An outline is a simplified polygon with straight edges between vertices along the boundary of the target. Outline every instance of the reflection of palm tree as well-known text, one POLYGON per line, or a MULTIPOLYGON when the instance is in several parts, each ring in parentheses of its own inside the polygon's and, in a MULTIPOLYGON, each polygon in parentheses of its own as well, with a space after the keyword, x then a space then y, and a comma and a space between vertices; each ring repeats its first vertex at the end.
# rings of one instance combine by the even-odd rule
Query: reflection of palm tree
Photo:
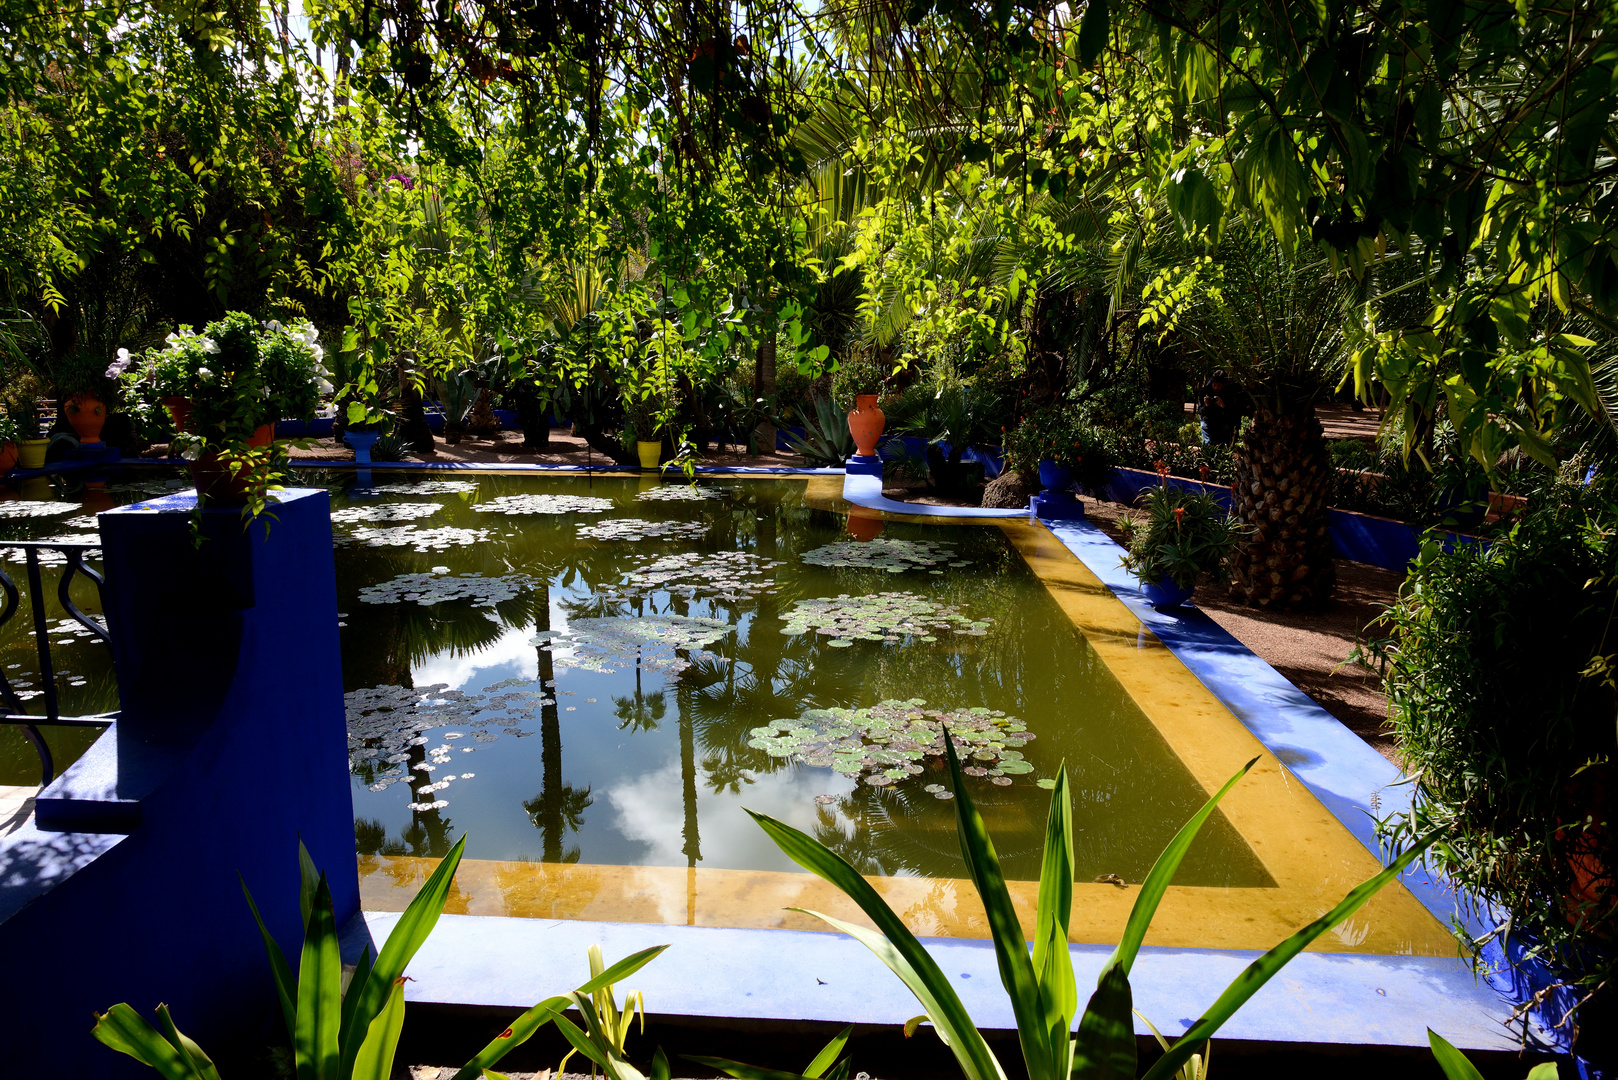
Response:
MULTIPOLYGON (((594 802, 589 787, 580 792, 562 781, 562 746, 556 695, 554 685, 554 660, 543 638, 537 652, 537 673, 546 694, 542 706, 542 789, 540 795, 522 804, 533 825, 541 831, 544 861, 574 863, 580 860, 581 850, 575 846, 563 852, 563 838, 567 831, 577 832, 582 828, 583 812, 594 802)), ((549 580, 537 591, 543 601, 536 609, 535 629, 542 632, 550 630, 549 580)))
POLYGON ((619 730, 628 729, 634 731, 654 731, 666 714, 666 696, 663 690, 644 695, 639 684, 639 671, 637 667, 637 686, 633 696, 616 697, 612 699, 615 706, 614 714, 620 721, 619 730))

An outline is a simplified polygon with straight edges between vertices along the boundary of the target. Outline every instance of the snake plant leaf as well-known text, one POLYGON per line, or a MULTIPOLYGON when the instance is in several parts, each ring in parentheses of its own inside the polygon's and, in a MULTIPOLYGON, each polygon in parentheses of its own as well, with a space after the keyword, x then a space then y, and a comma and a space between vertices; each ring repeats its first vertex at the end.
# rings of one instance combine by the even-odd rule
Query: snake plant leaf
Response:
POLYGON ((350 993, 360 994, 340 1034, 341 1056, 339 1075, 348 1075, 371 1023, 385 1003, 394 983, 431 932, 444 908, 453 878, 467 841, 464 834, 433 872, 399 918, 380 951, 363 986, 350 985, 350 993))
POLYGON ((320 874, 300 837, 298 844, 298 857, 300 877, 300 892, 299 896, 301 924, 307 928, 313 900, 318 885, 320 874))
POLYGON ((1217 1031, 1219 1027, 1294 957, 1312 942, 1348 919, 1384 887, 1395 880, 1438 839, 1441 830, 1433 830, 1423 836, 1408 850, 1381 872, 1354 888, 1333 909, 1274 947, 1247 967, 1225 990, 1215 1002, 1172 1048, 1148 1070, 1142 1080, 1166 1080, 1217 1031))
POLYGON ((718 1071, 739 1080, 814 1080, 806 1074, 798 1074, 787 1071, 762 1068, 725 1058, 681 1054, 683 1059, 718 1071))
POLYGON ((1074 1043, 1073 1080, 1134 1080, 1137 1064, 1137 1051, 1132 1022, 1132 995, 1127 976, 1119 962, 1115 958, 1104 970, 1086 1008, 1074 1043))
POLYGON ((1030 1080, 1066 1080, 1065 1073, 1058 1074, 1058 1065, 1065 1060, 1068 1020, 1061 1018, 1060 1049, 1052 1044, 1052 1017, 1030 959, 1027 940, 1013 906, 996 853, 985 824, 970 795, 948 728, 943 733, 946 755, 956 799, 958 837, 963 857, 986 913, 1003 985, 1010 999, 1030 1080))
POLYGON ((1448 1080, 1483 1080, 1482 1075, 1464 1054, 1452 1044, 1429 1028, 1427 1033, 1430 1046, 1436 1061, 1448 1080))
POLYGON ((1047 1035, 1056 1056, 1054 1072, 1064 1078, 1071 1070, 1071 1043, 1067 1031, 1077 1007, 1077 993, 1068 941, 1073 891, 1072 816, 1065 762, 1060 766, 1053 786, 1047 824, 1036 912, 1036 927, 1032 964, 1046 1004, 1047 1035))
POLYGON ((368 943, 361 951, 343 997, 341 1008, 339 1032, 347 1031, 353 1020, 353 1014, 362 995, 359 991, 368 983, 373 961, 373 953, 368 943))
POLYGON ((370 1025, 366 1037, 357 1054, 350 1080, 389 1080, 393 1070, 393 1062, 405 1015, 404 986, 405 980, 402 976, 395 980, 386 1004, 370 1025))
POLYGON ((180 1032, 174 1023, 166 1004, 160 1003, 155 1010, 160 1029, 169 1043, 179 1050, 197 1076, 205 1080, 220 1080, 219 1073, 209 1057, 196 1042, 180 1032))
POLYGON ((110 1048, 130 1056, 154 1069, 166 1080, 203 1080, 192 1063, 179 1048, 168 1040, 126 1003, 114 1004, 105 1014, 98 1014, 92 1032, 94 1038, 110 1048))
POLYGON ((259 930, 267 952, 273 980, 282 1012, 289 1040, 296 1039, 294 984, 290 966, 280 945, 270 933, 262 919, 253 897, 242 876, 238 874, 243 892, 259 930))
POLYGON ((322 873, 312 900, 299 967, 293 1046, 297 1080, 338 1080, 339 1052, 341 961, 329 886, 322 873))
POLYGON ((1127 977, 1159 904, 1179 867, 1201 829, 1222 799, 1259 760, 1256 756, 1233 775, 1179 831, 1159 856, 1141 886, 1122 934, 1109 963, 1103 970, 1103 978, 1112 963, 1118 963, 1127 977))
POLYGON ((590 994, 628 978, 658 956, 670 946, 666 944, 645 949, 621 960, 606 969, 575 990, 579 994, 590 994))
POLYGON ((819 1080, 830 1067, 836 1063, 853 1031, 853 1025, 847 1025, 825 1045, 805 1069, 803 1075, 811 1080, 819 1080))
POLYGON ((526 1041, 540 1028, 556 1019, 571 1003, 568 997, 556 996, 544 1000, 524 1012, 455 1074, 452 1080, 475 1080, 481 1072, 487 1072, 489 1067, 497 1063, 509 1052, 526 1041))
POLYGON ((941 970, 900 919, 859 873, 836 853, 803 832, 769 816, 748 810, 750 816, 791 860, 839 888, 862 909, 878 928, 880 935, 807 909, 800 909, 853 936, 878 956, 908 987, 922 1005, 938 1034, 955 1056, 968 1080, 1005 1080, 1002 1069, 941 970))

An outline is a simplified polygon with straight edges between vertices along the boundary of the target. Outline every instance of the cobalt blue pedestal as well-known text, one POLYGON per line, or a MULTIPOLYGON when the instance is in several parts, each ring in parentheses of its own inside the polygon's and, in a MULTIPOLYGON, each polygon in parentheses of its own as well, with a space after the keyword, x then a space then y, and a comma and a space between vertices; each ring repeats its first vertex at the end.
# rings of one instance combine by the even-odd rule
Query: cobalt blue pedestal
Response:
POLYGON ((1047 490, 1030 498, 1030 511, 1040 520, 1076 520, 1085 518, 1084 506, 1071 491, 1061 491, 1047 490))
POLYGON ((879 477, 883 476, 883 466, 881 457, 877 455, 856 455, 850 457, 845 464, 845 473, 852 475, 873 475, 879 477))
POLYGON ((192 544, 190 493, 115 509, 99 516, 105 559, 105 613, 112 637, 122 711, 120 721, 41 795, 35 820, 0 841, 0 949, 8 976, 0 982, 3 1060, 20 1075, 151 1077, 151 1071, 91 1039, 92 1013, 124 1000, 148 1017, 166 1001, 179 1027, 217 1055, 262 1039, 281 1023, 263 945, 241 891, 249 886, 270 929, 295 964, 301 940, 296 852, 299 836, 328 876, 339 926, 359 909, 327 492, 307 489, 284 492, 267 518, 245 529, 237 510, 205 511, 200 549, 192 544))

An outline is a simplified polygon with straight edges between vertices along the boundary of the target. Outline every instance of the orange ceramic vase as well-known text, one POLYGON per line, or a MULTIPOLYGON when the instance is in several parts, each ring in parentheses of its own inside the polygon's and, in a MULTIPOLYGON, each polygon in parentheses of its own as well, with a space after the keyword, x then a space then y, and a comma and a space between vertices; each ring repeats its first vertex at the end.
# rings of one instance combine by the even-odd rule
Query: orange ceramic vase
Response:
MULTIPOLYGON (((240 506, 246 503, 250 480, 246 474, 234 474, 218 452, 210 449, 191 464, 192 479, 197 493, 215 504, 225 506, 240 506)), ((250 449, 270 445, 274 436, 274 424, 267 424, 258 427, 246 443, 250 449)))
POLYGON ((177 432, 184 433, 191 433, 190 421, 194 404, 190 398, 181 396, 162 397, 161 402, 169 414, 177 432))
POLYGON ((847 414, 850 432, 855 442, 857 454, 867 457, 875 455, 878 442, 884 429, 885 415, 877 406, 877 395, 873 394, 856 395, 856 407, 847 414))
POLYGON ((101 443, 100 435, 106 419, 107 409, 105 403, 93 394, 81 393, 74 396, 65 403, 66 418, 78 437, 80 443, 87 445, 101 443))
POLYGON ((0 445, 0 474, 7 473, 17 466, 20 456, 19 448, 15 442, 7 441, 0 445))

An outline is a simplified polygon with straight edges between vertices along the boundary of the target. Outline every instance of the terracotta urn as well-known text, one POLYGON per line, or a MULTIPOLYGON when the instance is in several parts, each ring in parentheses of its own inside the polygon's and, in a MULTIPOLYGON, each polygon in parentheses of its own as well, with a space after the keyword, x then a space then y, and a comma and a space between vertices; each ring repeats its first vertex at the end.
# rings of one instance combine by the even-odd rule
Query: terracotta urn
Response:
POLYGON ((851 507, 847 521, 847 531, 852 538, 858 541, 868 541, 876 539, 883 532, 884 522, 880 514, 860 507, 851 507))
POLYGON ((20 453, 17 443, 13 441, 0 442, 0 474, 7 473, 17 466, 20 457, 20 453))
MULTIPOLYGON (((218 505, 239 506, 246 504, 251 478, 244 473, 235 473, 217 450, 206 450, 191 465, 190 470, 197 494, 218 505)), ((274 437, 274 424, 265 424, 257 428, 247 442, 248 448, 260 448, 270 444, 274 437)))
POLYGON ((866 457, 874 456, 885 425, 885 415, 877 406, 877 395, 873 394, 856 395, 856 407, 848 413, 849 430, 855 442, 857 454, 866 457))
POLYGON ((168 413, 177 432, 184 433, 191 433, 191 419, 194 405, 190 398, 182 396, 169 396, 161 399, 162 404, 168 413))
POLYGON ((81 393, 75 395, 65 403, 66 418, 78 437, 81 444, 88 445, 101 444, 100 435, 106 420, 107 410, 106 404, 98 397, 90 393, 81 393))

